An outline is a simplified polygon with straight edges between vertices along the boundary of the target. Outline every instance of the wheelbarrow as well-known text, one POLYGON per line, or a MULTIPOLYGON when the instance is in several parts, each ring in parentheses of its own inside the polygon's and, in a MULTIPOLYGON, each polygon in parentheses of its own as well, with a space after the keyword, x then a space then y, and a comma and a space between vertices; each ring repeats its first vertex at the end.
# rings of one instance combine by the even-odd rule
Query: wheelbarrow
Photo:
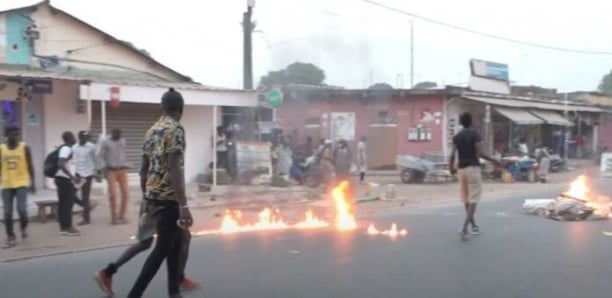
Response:
POLYGON ((422 183, 426 181, 448 181, 452 179, 452 176, 448 170, 446 163, 437 163, 427 159, 409 155, 398 155, 396 158, 396 165, 400 167, 401 170, 400 175, 401 181, 406 184, 411 183, 422 183))

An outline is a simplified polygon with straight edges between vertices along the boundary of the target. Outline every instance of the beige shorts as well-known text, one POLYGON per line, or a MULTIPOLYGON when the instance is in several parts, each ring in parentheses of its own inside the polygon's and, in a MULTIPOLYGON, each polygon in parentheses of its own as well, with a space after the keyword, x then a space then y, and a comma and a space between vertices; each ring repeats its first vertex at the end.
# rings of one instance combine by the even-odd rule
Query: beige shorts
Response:
POLYGON ((471 166, 463 169, 459 169, 458 173, 459 179, 461 199, 462 203, 477 203, 480 201, 482 193, 482 175, 480 167, 471 166))

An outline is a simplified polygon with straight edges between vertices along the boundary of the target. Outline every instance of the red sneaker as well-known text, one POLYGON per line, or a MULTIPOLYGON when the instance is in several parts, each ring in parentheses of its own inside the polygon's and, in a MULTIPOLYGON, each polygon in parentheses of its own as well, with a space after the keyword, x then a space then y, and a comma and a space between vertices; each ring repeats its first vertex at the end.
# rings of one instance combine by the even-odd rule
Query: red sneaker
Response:
POLYGON ((180 288, 183 290, 193 290, 197 289, 201 287, 200 283, 197 282, 185 277, 182 282, 181 281, 180 288))
POLYGON ((94 276, 95 281, 98 283, 99 287, 102 291, 103 292, 110 297, 114 295, 112 288, 112 278, 108 276, 104 270, 97 272, 94 276))

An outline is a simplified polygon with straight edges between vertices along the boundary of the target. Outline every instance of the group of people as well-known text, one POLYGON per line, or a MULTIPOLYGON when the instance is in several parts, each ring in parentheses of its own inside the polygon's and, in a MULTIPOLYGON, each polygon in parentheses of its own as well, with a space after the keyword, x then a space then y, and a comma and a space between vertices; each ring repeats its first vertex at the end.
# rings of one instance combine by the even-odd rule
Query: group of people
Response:
POLYGON ((340 180, 349 179, 352 169, 353 164, 356 162, 360 176, 360 183, 364 183, 367 164, 366 138, 364 135, 357 145, 357 154, 355 160, 347 140, 341 139, 335 143, 328 139, 323 139, 318 147, 315 147, 311 137, 307 137, 306 141, 303 145, 291 146, 292 142, 288 142, 281 139, 278 145, 273 147, 273 161, 276 161, 276 168, 278 173, 283 174, 289 174, 289 176, 300 184, 305 183, 307 169, 311 166, 315 166, 321 176, 323 181, 330 181, 333 175, 340 180))
POLYGON ((128 223, 126 217, 129 201, 128 171, 130 167, 126 158, 126 144, 120 129, 116 128, 111 131, 111 136, 95 143, 92 135, 89 131, 79 131, 77 140, 72 132, 67 131, 62 134, 63 144, 50 154, 46 161, 45 168, 51 168, 55 174, 45 173, 53 178, 56 186, 58 198, 58 220, 60 227, 60 234, 67 236, 77 236, 81 233, 72 225, 72 216, 74 203, 83 207, 83 219, 77 225, 87 225, 91 223, 91 203, 90 198, 93 181, 101 182, 105 176, 108 186, 110 213, 110 223, 115 225, 128 223), (118 190, 121 194, 120 207, 117 206, 118 190), (52 168, 57 160, 57 169, 52 168))
MULTIPOLYGON (((73 208, 75 204, 82 206, 82 219, 77 225, 81 226, 90 224, 92 204, 90 199, 93 181, 101 182, 104 175, 107 180, 111 215, 111 224, 123 224, 127 223, 126 215, 129 201, 129 192, 127 174, 129 166, 126 160, 125 149, 126 145, 120 129, 113 129, 110 137, 99 142, 95 141, 93 135, 87 131, 78 131, 78 141, 72 132, 67 131, 62 134, 63 144, 48 155, 43 166, 45 175, 54 180, 58 195, 57 215, 61 236, 79 236, 80 232, 73 223, 73 208), (117 207, 117 194, 119 188, 121 195, 120 207, 117 207)), ((28 237, 27 229, 28 223, 27 200, 28 193, 35 193, 35 170, 30 149, 20 138, 20 130, 16 127, 8 127, 5 132, 5 141, 0 147, 0 168, 2 193, 4 210, 4 220, 7 238, 2 248, 12 248, 18 244, 13 225, 13 208, 16 203, 19 216, 22 240, 28 237)))

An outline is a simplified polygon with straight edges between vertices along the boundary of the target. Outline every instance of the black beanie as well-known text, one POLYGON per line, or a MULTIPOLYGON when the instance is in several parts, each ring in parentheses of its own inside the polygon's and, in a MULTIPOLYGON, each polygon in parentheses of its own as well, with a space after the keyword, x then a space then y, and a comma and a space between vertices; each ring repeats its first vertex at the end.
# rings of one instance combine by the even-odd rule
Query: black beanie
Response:
POLYGON ((169 88, 169 90, 163 94, 162 99, 162 106, 164 110, 169 111, 178 111, 182 110, 184 103, 184 101, 182 95, 178 92, 173 89, 175 88, 169 88))

